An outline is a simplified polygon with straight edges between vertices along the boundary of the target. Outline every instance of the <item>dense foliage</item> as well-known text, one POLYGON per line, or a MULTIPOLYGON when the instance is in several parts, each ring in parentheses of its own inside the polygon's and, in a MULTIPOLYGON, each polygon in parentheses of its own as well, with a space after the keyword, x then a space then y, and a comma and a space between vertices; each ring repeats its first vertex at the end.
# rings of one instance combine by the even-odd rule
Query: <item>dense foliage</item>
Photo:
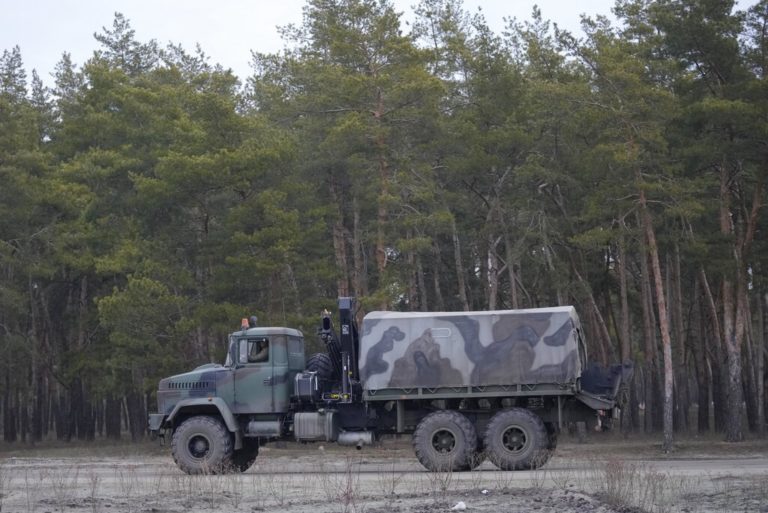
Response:
POLYGON ((245 315, 257 314, 262 324, 295 326, 312 337, 322 308, 332 308, 338 295, 355 295, 368 310, 479 310, 576 304, 587 329, 591 358, 604 363, 632 359, 637 365, 623 428, 651 431, 664 427, 667 446, 675 429, 721 430, 734 442, 748 429, 764 433, 768 248, 765 183, 768 173, 768 0, 762 0, 743 12, 724 0, 617 0, 615 25, 603 18, 583 20, 584 36, 557 31, 535 10, 529 22, 510 21, 504 34, 492 33, 482 16, 467 14, 459 0, 421 0, 408 28, 388 0, 308 0, 302 24, 284 28, 285 49, 278 54, 253 54, 253 75, 243 82, 198 51, 137 41, 126 17, 116 15, 113 26, 96 35, 99 49, 82 67, 63 54, 50 89, 34 74, 28 79, 18 47, 4 51, 0 60, 0 408, 5 441, 107 437, 142 437, 158 378, 223 357, 225 337, 245 315))

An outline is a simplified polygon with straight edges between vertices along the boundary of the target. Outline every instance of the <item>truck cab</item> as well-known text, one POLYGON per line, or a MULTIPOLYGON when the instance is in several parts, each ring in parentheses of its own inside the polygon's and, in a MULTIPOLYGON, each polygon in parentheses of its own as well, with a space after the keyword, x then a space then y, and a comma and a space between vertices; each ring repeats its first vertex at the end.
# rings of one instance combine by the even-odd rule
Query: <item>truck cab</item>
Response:
POLYGON ((283 433, 285 416, 289 409, 295 375, 305 369, 304 337, 299 330, 282 327, 258 327, 244 323, 241 330, 230 334, 227 357, 224 365, 206 364, 189 372, 162 379, 157 390, 158 412, 149 416, 149 433, 164 436, 166 432, 172 432, 171 447, 176 462, 186 473, 222 472, 225 466, 244 470, 253 462, 258 452, 259 442, 280 437, 283 433), (230 455, 222 459, 221 453, 230 455))
POLYGON ((232 371, 231 390, 229 394, 232 412, 238 414, 266 414, 287 412, 295 375, 304 369, 305 363, 304 342, 302 334, 296 330, 288 328, 251 328, 243 332, 236 333, 230 336, 230 349, 226 363, 232 371))

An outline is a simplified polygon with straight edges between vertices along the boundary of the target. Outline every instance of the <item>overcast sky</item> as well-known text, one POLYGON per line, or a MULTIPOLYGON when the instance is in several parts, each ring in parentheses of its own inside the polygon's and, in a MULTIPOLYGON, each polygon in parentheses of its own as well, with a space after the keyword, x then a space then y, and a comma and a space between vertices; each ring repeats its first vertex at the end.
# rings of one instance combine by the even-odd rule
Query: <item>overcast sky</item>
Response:
MULTIPOLYGON (((168 42, 178 43, 191 52, 197 42, 213 62, 230 68, 241 78, 251 75, 250 51, 273 52, 283 47, 275 27, 300 22, 304 0, 176 0, 0 0, 0 51, 19 45, 29 76, 33 67, 47 84, 52 83, 51 74, 64 51, 69 52, 77 66, 87 60, 98 46, 93 37, 94 32, 101 32, 103 26, 111 27, 115 12, 121 12, 129 19, 139 41, 144 42, 154 39, 164 46, 168 42)), ((504 26, 503 17, 516 17, 521 20, 529 19, 533 5, 538 3, 544 16, 566 29, 578 31, 580 14, 609 14, 614 0, 465 0, 464 5, 471 13, 481 7, 492 29, 499 33, 504 26)), ((398 10, 409 13, 416 0, 394 0, 398 10)))

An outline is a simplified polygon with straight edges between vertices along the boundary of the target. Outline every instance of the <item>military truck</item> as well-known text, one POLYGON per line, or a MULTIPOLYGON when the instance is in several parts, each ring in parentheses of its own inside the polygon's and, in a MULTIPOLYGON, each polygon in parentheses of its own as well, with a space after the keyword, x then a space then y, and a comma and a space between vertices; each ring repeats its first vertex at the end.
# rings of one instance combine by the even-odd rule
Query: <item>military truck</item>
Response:
POLYGON ((318 333, 327 350, 305 359, 305 341, 300 330, 282 327, 260 327, 244 320, 241 329, 229 335, 229 350, 224 365, 209 364, 159 381, 158 413, 149 415, 149 432, 164 437, 170 434, 172 455, 179 468, 190 474, 244 471, 254 463, 261 445, 275 441, 330 442, 363 448, 385 435, 410 434, 417 459, 429 470, 470 470, 487 458, 502 470, 531 469, 544 465, 555 449, 559 431, 566 421, 605 425, 614 415, 617 393, 628 372, 620 365, 608 370, 588 365, 584 334, 573 306, 517 310, 466 312, 371 312, 363 318, 361 334, 355 322, 354 298, 339 298, 339 332, 325 311, 318 333))

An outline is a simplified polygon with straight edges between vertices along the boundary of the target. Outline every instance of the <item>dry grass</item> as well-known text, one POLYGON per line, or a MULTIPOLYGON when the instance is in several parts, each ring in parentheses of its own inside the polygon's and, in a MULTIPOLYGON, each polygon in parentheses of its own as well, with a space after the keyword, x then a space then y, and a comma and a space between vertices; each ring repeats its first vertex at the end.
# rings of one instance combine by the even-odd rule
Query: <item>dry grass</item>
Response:
POLYGON ((152 456, 167 455, 167 447, 159 445, 159 443, 147 440, 135 443, 128 440, 117 441, 102 439, 93 441, 45 441, 32 444, 0 442, 0 455, 7 458, 45 458, 49 459, 70 458, 75 454, 79 457, 86 458, 127 458, 139 455, 152 456))
POLYGON ((42 481, 45 485, 47 481, 53 493, 54 505, 59 512, 63 513, 68 504, 72 501, 78 489, 79 485, 80 466, 78 464, 74 469, 66 468, 56 468, 51 470, 44 475, 42 481))
POLYGON ((430 493, 435 503, 439 504, 444 502, 447 493, 451 488, 454 478, 453 463, 449 461, 444 466, 440 467, 434 471, 426 473, 429 484, 430 493))
POLYGON ((498 470, 493 472, 491 478, 495 490, 499 492, 505 492, 513 488, 513 484, 517 481, 516 476, 517 473, 513 471, 504 471, 498 470))
POLYGON ((394 459, 386 468, 377 475, 377 481, 380 494, 387 502, 389 504, 398 497, 398 489, 404 476, 404 474, 396 469, 395 463, 394 459))
POLYGON ((3 505, 6 497, 10 492, 12 488, 13 480, 13 476, 11 470, 7 465, 0 463, 0 513, 3 509, 3 505))
MULTIPOLYGON (((180 472, 174 465, 154 462, 149 472, 135 459, 120 464, 102 461, 92 467, 79 458, 75 465, 60 461, 48 467, 37 467, 39 462, 5 460, 0 466, 0 510, 32 513, 73 511, 95 513, 163 510, 172 511, 278 511, 318 509, 323 512, 356 513, 379 511, 442 510, 460 500, 479 505, 499 494, 518 493, 526 489, 532 494, 545 496, 555 489, 560 496, 579 491, 596 497, 615 510, 654 513, 681 511, 696 513, 719 511, 768 511, 768 472, 744 477, 737 472, 688 475, 661 470, 663 464, 638 461, 633 455, 622 457, 610 451, 608 457, 556 457, 541 469, 527 472, 507 472, 492 470, 487 462, 480 469, 456 473, 447 468, 438 472, 404 471, 415 468, 412 455, 395 451, 367 452, 349 456, 349 451, 318 451, 308 454, 306 449, 301 453, 291 450, 265 451, 252 470, 245 474, 189 476, 180 472), (296 457, 308 462, 301 472, 293 463, 296 457), (490 492, 480 493, 486 486, 490 492)), ((566 455, 581 450, 566 447, 566 455)), ((582 454, 595 454, 593 446, 591 451, 583 450, 582 454)))
POLYGON ((88 490, 89 494, 88 497, 90 502, 91 508, 91 513, 98 513, 101 511, 98 494, 100 485, 102 481, 101 477, 92 470, 87 473, 88 490))

